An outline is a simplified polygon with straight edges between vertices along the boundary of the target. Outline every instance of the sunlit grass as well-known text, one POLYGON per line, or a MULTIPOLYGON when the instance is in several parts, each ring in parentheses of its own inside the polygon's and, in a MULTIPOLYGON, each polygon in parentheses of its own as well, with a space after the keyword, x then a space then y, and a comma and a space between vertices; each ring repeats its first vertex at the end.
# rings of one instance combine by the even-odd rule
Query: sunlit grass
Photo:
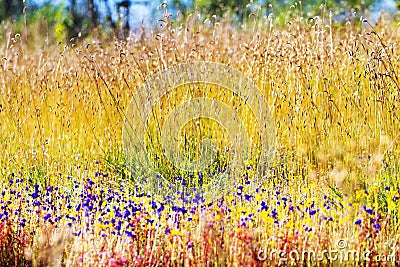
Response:
MULTIPOLYGON (((237 266, 262 264, 256 259, 259 249, 311 249, 318 252, 328 249, 336 249, 338 240, 346 240, 349 248, 360 251, 371 250, 376 255, 391 255, 394 247, 399 264, 399 221, 400 123, 399 114, 400 92, 398 74, 400 36, 396 25, 384 21, 374 30, 365 22, 332 27, 329 22, 317 19, 311 24, 305 21, 296 21, 282 28, 269 27, 265 21, 239 31, 231 27, 227 20, 214 27, 190 17, 180 28, 169 24, 154 33, 145 32, 126 41, 70 43, 41 48, 27 48, 17 37, 2 46, 0 68, 0 166, 1 180, 0 213, 0 265, 82 265, 122 266, 127 265, 203 265, 222 264, 237 266), (125 110, 134 93, 149 75, 178 63, 188 61, 208 61, 228 64, 252 78, 265 95, 275 122, 276 150, 274 160, 259 188, 251 188, 251 180, 259 175, 252 164, 232 182, 233 191, 206 206, 202 201, 176 203, 140 190, 140 185, 125 162, 121 137, 125 110)), ((156 105, 156 117, 162 117, 193 94, 221 99, 236 110, 257 140, 251 113, 240 101, 221 88, 205 86, 208 90, 176 90, 156 105)), ((194 157, 198 157, 198 139, 208 134, 222 147, 227 146, 226 133, 216 124, 200 118, 197 124, 188 124, 181 136, 182 150, 194 157)), ((157 145, 149 152, 153 158, 159 154, 162 160, 158 167, 171 182, 182 173, 174 172, 157 145)), ((214 172, 230 160, 222 155, 214 167, 214 172)), ((157 133, 153 128, 149 136, 157 141, 157 133)), ((278 263, 275 259, 264 264, 268 265, 278 263)), ((155 119, 148 124, 158 126, 155 119)), ((253 155, 257 159, 257 146, 253 155)), ((212 171, 207 178, 214 178, 212 171)))

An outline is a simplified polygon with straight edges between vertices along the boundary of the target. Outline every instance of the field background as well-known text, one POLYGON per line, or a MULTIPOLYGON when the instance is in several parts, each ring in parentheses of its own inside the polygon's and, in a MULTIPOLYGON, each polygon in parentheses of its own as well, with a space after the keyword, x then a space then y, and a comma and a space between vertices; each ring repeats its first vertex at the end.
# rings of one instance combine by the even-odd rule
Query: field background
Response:
MULTIPOLYGON (((399 52, 400 32, 396 21, 381 19, 375 24, 364 18, 335 23, 327 12, 308 20, 292 14, 284 25, 275 25, 273 17, 261 18, 254 14, 239 27, 227 18, 202 19, 195 13, 176 23, 165 13, 160 27, 153 31, 144 29, 126 39, 93 37, 56 43, 43 41, 31 46, 30 39, 35 40, 34 26, 27 35, 5 27, 1 49, 0 74, 0 266, 130 266, 191 265, 268 266, 280 263, 276 257, 263 262, 257 259, 260 250, 312 250, 319 254, 322 250, 337 249, 339 241, 345 241, 348 250, 368 251, 400 263, 399 181, 400 163, 400 119, 399 52), (234 67, 252 79, 264 93, 275 122, 276 151, 273 163, 259 187, 252 191, 242 173, 237 174, 239 182, 232 193, 210 203, 175 203, 135 190, 136 181, 125 163, 122 142, 123 114, 133 94, 149 75, 178 63, 189 61, 212 61, 234 67)), ((339 263, 326 258, 322 261, 297 261, 290 264, 314 266, 339 263)), ((383 262, 367 262, 351 260, 351 264, 379 266, 383 262)), ((250 162, 245 177, 258 177, 250 162)))

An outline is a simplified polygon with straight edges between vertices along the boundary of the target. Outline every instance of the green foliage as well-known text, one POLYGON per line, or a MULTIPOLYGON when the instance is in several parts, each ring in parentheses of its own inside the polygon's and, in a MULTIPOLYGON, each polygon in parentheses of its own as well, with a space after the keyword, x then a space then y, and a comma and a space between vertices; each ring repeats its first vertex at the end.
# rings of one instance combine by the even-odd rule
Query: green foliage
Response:
MULTIPOLYGON (((25 12, 17 13, 11 15, 7 17, 0 10, 0 18, 11 23, 13 31, 18 32, 26 32, 30 35, 29 39, 32 41, 39 37, 37 30, 38 28, 40 29, 39 33, 45 33, 50 40, 58 42, 66 40, 67 25, 73 25, 70 13, 68 12, 63 4, 57 5, 46 3, 39 7, 29 5, 25 6, 25 12)), ((0 7, 5 4, 1 1, 0 1, 0 7)))
POLYGON ((47 3, 40 8, 33 11, 29 18, 29 23, 34 24, 40 22, 41 20, 45 21, 46 25, 48 28, 49 33, 52 33, 55 41, 59 42, 65 40, 67 28, 68 25, 73 25, 70 13, 68 13, 63 3, 58 6, 48 3, 47 3))
POLYGON ((207 0, 196 0, 198 1, 193 1, 193 4, 197 7, 199 7, 201 11, 208 13, 209 15, 213 15, 222 16, 225 12, 229 11, 233 13, 234 15, 238 16, 239 20, 243 20, 243 19, 246 14, 247 9, 246 7, 250 2, 251 1, 229 0, 217 0, 213 1, 207 0))

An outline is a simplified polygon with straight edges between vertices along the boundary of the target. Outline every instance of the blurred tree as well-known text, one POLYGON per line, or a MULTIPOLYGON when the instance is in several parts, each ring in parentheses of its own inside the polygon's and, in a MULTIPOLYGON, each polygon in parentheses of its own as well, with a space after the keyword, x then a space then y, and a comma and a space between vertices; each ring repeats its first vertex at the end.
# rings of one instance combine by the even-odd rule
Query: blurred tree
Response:
POLYGON ((94 0, 88 0, 88 10, 90 14, 91 18, 91 26, 95 28, 96 27, 98 26, 98 14, 97 9, 94 3, 94 0))
POLYGON ((82 9, 78 4, 76 0, 70 0, 70 4, 69 5, 68 10, 71 15, 71 23, 67 24, 66 27, 68 32, 68 36, 69 38, 74 37, 80 34, 82 34, 83 26, 85 17, 84 15, 86 12, 81 13, 82 9))
POLYGON ((96 5, 94 0, 69 0, 69 5, 67 11, 71 16, 71 21, 65 25, 68 32, 68 36, 69 38, 78 36, 82 37, 86 37, 93 30, 99 25, 99 18, 98 9, 96 5))
POLYGON ((131 1, 127 0, 123 0, 119 2, 118 1, 117 6, 119 20, 117 25, 119 26, 121 32, 120 33, 121 37, 125 39, 126 38, 129 36, 130 29, 129 18, 131 1))
POLYGON ((24 3, 22 0, 1 0, 0 3, 0 22, 5 20, 8 19, 16 19, 23 13, 24 3))

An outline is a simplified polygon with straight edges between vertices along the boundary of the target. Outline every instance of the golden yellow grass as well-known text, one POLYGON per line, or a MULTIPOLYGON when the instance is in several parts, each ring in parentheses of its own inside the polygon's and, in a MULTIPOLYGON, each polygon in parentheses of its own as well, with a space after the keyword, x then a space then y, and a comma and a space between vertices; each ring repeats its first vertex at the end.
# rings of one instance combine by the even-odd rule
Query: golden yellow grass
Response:
MULTIPOLYGON (((86 40, 79 44, 69 43, 39 47, 26 47, 12 31, 1 49, 0 104, 0 172, 4 179, 13 172, 37 179, 47 185, 60 185, 70 175, 77 177, 90 177, 100 169, 111 170, 110 162, 123 165, 121 136, 124 118, 123 114, 133 94, 150 74, 178 63, 197 60, 223 63, 238 69, 254 81, 265 95, 275 122, 276 136, 276 155, 273 167, 276 175, 266 180, 267 188, 282 188, 281 194, 288 193, 300 200, 314 199, 317 203, 325 195, 335 194, 342 200, 372 207, 390 221, 391 229, 383 229, 379 242, 399 234, 399 207, 391 199, 399 195, 400 144, 400 90, 398 77, 400 32, 395 24, 383 23, 374 30, 367 24, 350 24, 334 27, 329 22, 318 19, 310 23, 298 20, 281 28, 270 27, 265 21, 238 30, 223 20, 217 25, 202 24, 193 16, 180 26, 166 24, 155 32, 146 31, 126 41, 115 40, 109 41, 86 40), (387 198, 383 198, 385 185, 395 189, 389 192, 387 198), (369 195, 363 194, 366 189, 370 191, 369 195)), ((355 214, 340 214, 334 226, 324 231, 326 239, 344 236, 355 241, 361 239, 354 223, 355 214)), ((311 224, 319 222, 292 217, 292 228, 301 228, 302 223, 311 224)), ((102 182, 117 183, 120 175, 114 174, 102 182)), ((266 239, 264 243, 274 248, 274 241, 266 239)), ((263 218, 261 213, 259 231, 269 229, 261 227, 263 218)), ((266 219, 265 227, 274 224, 266 219)), ((314 236, 309 239, 316 243, 318 238, 314 236)))
POLYGON ((59 182, 58 174, 72 173, 71 166, 91 164, 95 160, 103 158, 105 153, 112 153, 121 149, 121 133, 124 111, 131 96, 149 74, 179 62, 198 60, 218 62, 235 67, 250 77, 265 94, 275 120, 278 151, 289 159, 288 168, 295 173, 316 173, 319 178, 331 170, 344 169, 350 173, 357 172, 356 180, 380 170, 382 159, 395 159, 398 151, 399 120, 398 116, 399 90, 390 76, 395 76, 388 67, 390 58, 393 70, 397 71, 398 58, 397 53, 398 32, 396 26, 386 25, 377 29, 387 49, 383 45, 367 25, 361 26, 348 25, 332 29, 326 21, 319 21, 313 26, 304 23, 292 24, 282 29, 269 28, 258 25, 237 32, 230 25, 207 26, 190 19, 179 28, 167 28, 155 33, 146 32, 126 42, 120 41, 104 42, 88 40, 79 46, 71 43, 54 46, 28 49, 10 32, 11 40, 2 46, 1 109, 2 166, 17 168, 23 167, 27 170, 40 167, 47 178, 59 182), (370 162, 362 162, 368 154, 372 155, 370 162), (114 94, 118 102, 114 102, 108 90, 114 94))

